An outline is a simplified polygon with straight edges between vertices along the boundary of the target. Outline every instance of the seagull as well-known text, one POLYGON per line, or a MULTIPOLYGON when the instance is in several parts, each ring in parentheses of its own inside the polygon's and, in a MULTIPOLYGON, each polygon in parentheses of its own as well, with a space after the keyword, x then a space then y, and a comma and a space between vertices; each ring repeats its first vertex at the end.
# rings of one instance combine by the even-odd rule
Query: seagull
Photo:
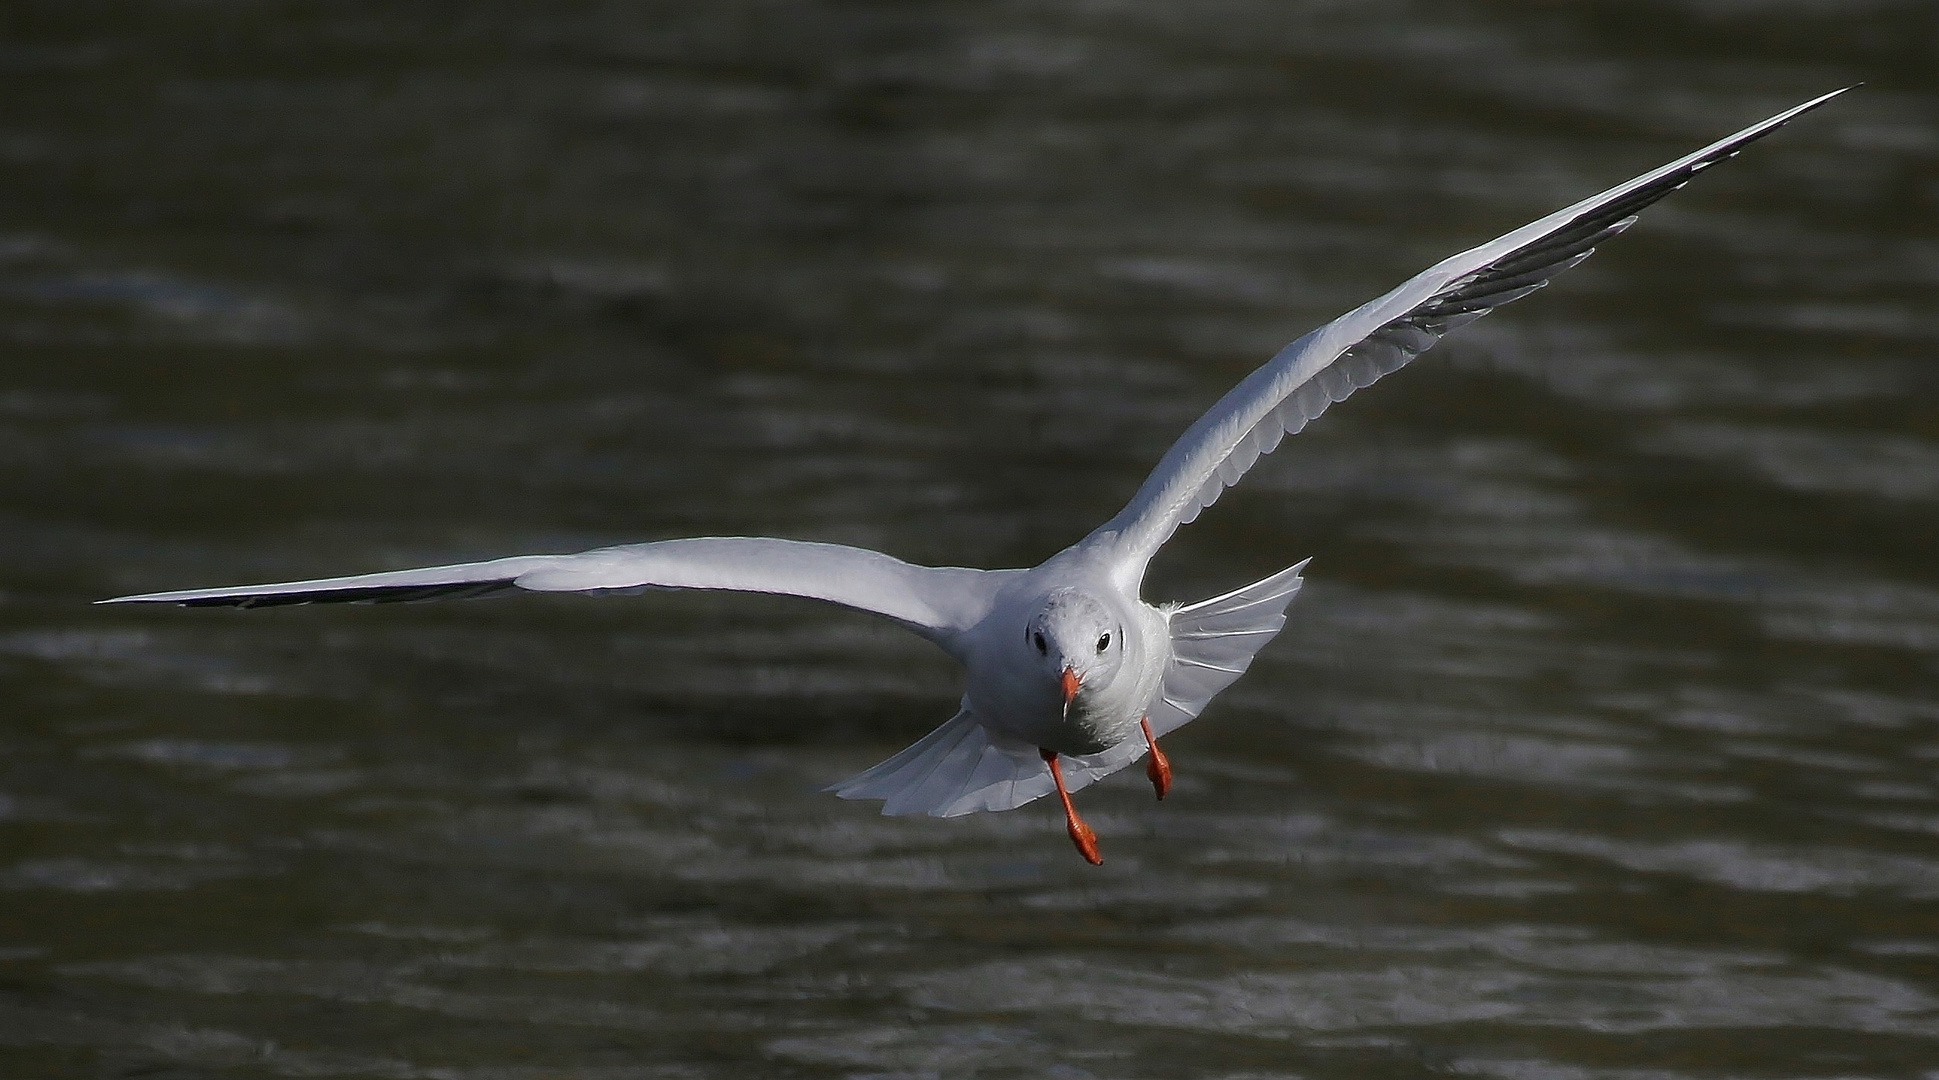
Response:
POLYGON ((1688 155, 1448 259, 1289 344, 1240 382, 1185 431, 1118 515, 1035 568, 990 570, 914 565, 874 551, 834 544, 754 537, 683 538, 590 550, 277 584, 150 593, 98 602, 249 608, 333 602, 375 603, 483 596, 511 591, 633 593, 655 588, 727 590, 808 597, 886 617, 938 645, 965 668, 965 689, 956 715, 905 750, 828 790, 845 799, 882 799, 882 813, 949 817, 1014 808, 1056 792, 1071 841, 1088 863, 1102 864, 1097 838, 1072 803, 1072 793, 1145 757, 1147 777, 1161 801, 1172 784, 1172 767, 1158 740, 1197 717, 1214 697, 1237 680, 1283 625, 1309 559, 1236 590, 1188 605, 1145 603, 1140 592, 1148 563, 1178 528, 1192 521, 1259 460, 1338 401, 1405 365, 1449 332, 1538 289, 1634 223, 1640 211, 1778 127, 1852 89, 1847 87, 1796 106, 1688 155))

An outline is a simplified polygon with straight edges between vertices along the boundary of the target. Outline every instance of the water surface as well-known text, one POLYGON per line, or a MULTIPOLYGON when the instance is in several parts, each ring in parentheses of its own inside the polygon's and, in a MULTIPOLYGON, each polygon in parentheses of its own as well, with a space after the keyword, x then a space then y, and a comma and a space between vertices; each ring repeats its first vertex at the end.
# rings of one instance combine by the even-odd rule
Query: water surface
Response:
POLYGON ((1772 2, 1029 4, 59 4, 20 0, 0 21, 0 644, 0 1057, 13 1075, 476 1077, 1921 1077, 1939 1070, 1939 578, 1929 556, 1939 535, 1939 33, 1925 4, 1772 2), (88 608, 106 594, 364 571, 684 535, 753 533, 866 544, 918 562, 1029 566, 1115 512, 1179 430, 1277 346, 1441 258, 1811 96, 1862 79, 1870 85, 1703 177, 1557 285, 1478 324, 1303 432, 1170 545, 1152 573, 1150 598, 1192 600, 1315 557, 1289 626, 1244 680, 1170 743, 1179 785, 1159 807, 1135 769, 1082 794, 1108 864, 1081 864, 1050 805, 947 822, 884 818, 816 790, 883 757, 951 714, 957 675, 940 653, 880 622, 787 599, 693 595, 236 612, 88 608))

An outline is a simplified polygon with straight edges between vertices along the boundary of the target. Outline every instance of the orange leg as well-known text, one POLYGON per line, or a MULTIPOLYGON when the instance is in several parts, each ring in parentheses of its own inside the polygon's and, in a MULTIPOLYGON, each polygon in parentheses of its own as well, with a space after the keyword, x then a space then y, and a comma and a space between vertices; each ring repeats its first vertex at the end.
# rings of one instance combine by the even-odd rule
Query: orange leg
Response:
POLYGON ((1158 799, 1163 800, 1166 796, 1172 783, 1172 769, 1167 756, 1160 750, 1147 719, 1141 719, 1141 726, 1149 748, 1149 754, 1146 771, 1158 799))
POLYGON ((1078 815, 1064 782, 1056 752, 1048 750, 1041 750, 1041 756, 1048 766, 1054 781, 1065 812, 1069 836, 1080 854, 1092 865, 1102 865, 1103 861, 1098 848, 1096 834, 1078 815))

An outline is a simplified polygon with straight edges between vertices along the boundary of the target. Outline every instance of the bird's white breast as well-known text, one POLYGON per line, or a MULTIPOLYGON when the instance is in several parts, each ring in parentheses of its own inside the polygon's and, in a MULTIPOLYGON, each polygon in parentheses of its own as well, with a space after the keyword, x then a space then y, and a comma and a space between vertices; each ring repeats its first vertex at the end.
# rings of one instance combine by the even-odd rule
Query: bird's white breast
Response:
POLYGON ((1117 589, 1103 578, 1052 560, 1000 599, 964 654, 968 677, 964 694, 972 710, 987 727, 1042 748, 1073 755, 1096 753, 1141 733, 1138 725, 1159 693, 1171 650, 1166 615, 1117 589), (1107 682, 1083 687, 1067 711, 1055 682, 1044 675, 1037 657, 1021 645, 1023 626, 1054 589, 1079 587, 1120 615, 1122 658, 1107 682))

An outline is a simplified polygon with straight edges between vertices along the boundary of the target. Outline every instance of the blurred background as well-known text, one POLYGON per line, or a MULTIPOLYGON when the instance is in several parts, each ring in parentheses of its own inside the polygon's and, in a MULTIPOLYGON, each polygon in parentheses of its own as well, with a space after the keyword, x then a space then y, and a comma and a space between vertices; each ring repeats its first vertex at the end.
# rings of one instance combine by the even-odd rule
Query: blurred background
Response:
POLYGON ((0 15, 0 1053, 16 1076, 1593 1078, 1939 1076, 1939 373, 1939 16, 1922 0, 1645 0, 525 3, 10 0, 0 15), (675 594, 251 612, 89 608, 104 595, 349 573, 696 534, 765 534, 856 543, 939 565, 1030 566, 1105 520, 1199 411, 1284 342, 1443 258, 1823 91, 1869 83, 1702 177, 1557 285, 1476 325, 1306 430, 1168 547, 1147 585, 1151 600, 1193 600, 1315 556, 1290 624, 1244 680, 1169 744, 1180 782, 1161 807, 1133 769, 1081 796, 1109 862, 1085 867, 1050 804, 954 821, 889 819, 816 790, 885 756, 952 714, 957 674, 929 645, 871 619, 788 599, 675 594))

